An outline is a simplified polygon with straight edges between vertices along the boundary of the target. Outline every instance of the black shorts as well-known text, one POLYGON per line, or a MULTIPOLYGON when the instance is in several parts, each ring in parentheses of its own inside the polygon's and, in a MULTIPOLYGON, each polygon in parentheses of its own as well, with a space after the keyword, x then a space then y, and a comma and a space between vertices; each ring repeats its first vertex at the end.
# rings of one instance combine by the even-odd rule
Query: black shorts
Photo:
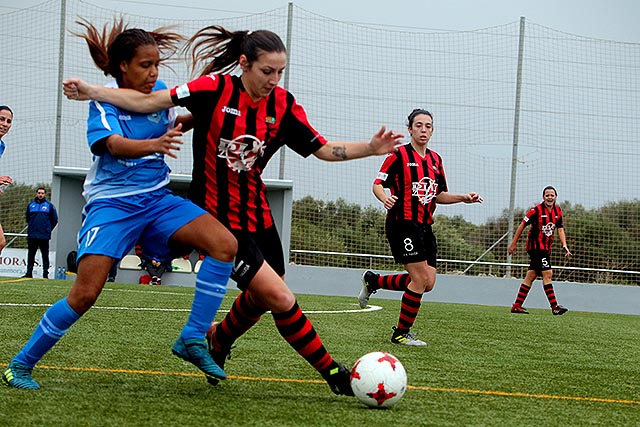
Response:
POLYGON ((528 252, 530 258, 530 262, 529 269, 540 273, 543 271, 550 270, 552 269, 550 259, 550 252, 542 250, 532 250, 528 252))
POLYGON ((389 243, 392 254, 396 262, 404 265, 405 264, 426 261, 431 266, 435 268, 437 263, 437 243, 430 224, 423 224, 411 221, 399 221, 387 219, 385 226, 387 239, 389 243))
POLYGON ((254 232, 231 230, 238 242, 238 249, 235 260, 235 264, 232 272, 231 277, 236 282, 239 289, 246 290, 249 284, 265 261, 272 267, 279 276, 284 276, 285 272, 285 267, 283 251, 281 241, 275 226, 265 230, 254 232))

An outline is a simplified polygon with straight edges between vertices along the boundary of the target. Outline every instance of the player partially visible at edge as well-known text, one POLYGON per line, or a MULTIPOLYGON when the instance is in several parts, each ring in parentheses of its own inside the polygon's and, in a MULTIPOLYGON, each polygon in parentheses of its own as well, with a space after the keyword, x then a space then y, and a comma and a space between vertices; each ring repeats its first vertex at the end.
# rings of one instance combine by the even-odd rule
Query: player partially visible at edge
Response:
MULTIPOLYGON (((91 102, 89 113, 87 137, 94 161, 85 181, 83 194, 87 202, 84 209, 84 219, 78 235, 78 274, 68 296, 58 301, 46 311, 29 341, 13 359, 2 375, 2 383, 15 388, 38 389, 39 385, 32 377, 32 369, 80 317, 92 307, 102 290, 112 265, 123 257, 139 241, 157 251, 169 252, 169 246, 200 248, 208 253, 197 275, 192 308, 186 324, 172 348, 173 354, 197 366, 208 378, 225 379, 226 375, 209 354, 205 339, 205 335, 226 292, 226 285, 230 275, 237 244, 233 235, 212 216, 191 202, 173 194, 167 188, 170 170, 163 155, 175 156, 181 145, 182 123, 191 117, 176 118, 174 111, 164 109, 154 114, 136 114, 102 102, 91 102)), ((102 34, 91 24, 81 22, 87 31, 82 37, 86 40, 95 63, 106 74, 116 78, 109 86, 129 88, 137 93, 151 93, 166 87, 157 77, 162 53, 175 51, 174 46, 183 38, 162 28, 151 32, 140 29, 126 29, 121 19, 114 22, 110 31, 105 28, 102 34)))
MULTIPOLYGON (((7 134, 11 127, 13 122, 13 112, 7 105, 0 105, 0 159, 5 152, 6 145, 2 138, 7 134)), ((0 195, 4 187, 13 183, 11 176, 0 176, 0 195)), ((6 241, 3 230, 0 224, 0 254, 6 245, 6 241)))
POLYGON ((70 79, 65 82, 65 94, 71 98, 104 100, 138 112, 149 112, 177 105, 185 107, 194 115, 194 168, 190 193, 192 200, 202 205, 232 231, 238 240, 238 253, 232 277, 242 291, 224 320, 209 330, 210 353, 219 364, 223 363, 233 343, 256 323, 269 310, 280 334, 301 356, 319 372, 335 394, 352 395, 349 369, 332 358, 311 323, 301 310, 294 295, 284 281, 285 269, 283 249, 266 196, 266 187, 260 175, 270 159, 284 144, 305 158, 312 154, 324 161, 342 161, 393 152, 403 135, 381 128, 368 142, 342 142, 328 141, 311 126, 304 110, 291 93, 278 85, 287 63, 286 49, 280 37, 271 31, 230 31, 218 25, 201 29, 191 40, 192 56, 195 69, 203 68, 201 77, 179 87, 149 94, 91 86, 78 79, 70 79), (227 74, 239 66, 241 70, 241 76, 227 74))
POLYGON ((381 289, 403 292, 399 318, 391 336, 391 343, 423 347, 428 345, 410 332, 419 312, 423 294, 432 290, 436 280, 437 245, 435 236, 432 230, 433 216, 437 204, 472 203, 482 203, 482 198, 478 193, 456 194, 449 193, 441 155, 427 147, 434 130, 432 113, 423 109, 415 109, 409 114, 407 125, 411 140, 385 159, 373 184, 373 193, 387 211, 385 231, 394 260, 403 265, 407 273, 387 275, 380 275, 371 271, 364 271, 362 278, 362 288, 358 298, 359 306, 365 309, 372 294, 381 289))
POLYGON ((553 315, 561 315, 569 310, 558 304, 556 298, 552 280, 553 272, 550 259, 552 243, 554 239, 554 233, 556 229, 566 258, 572 255, 567 245, 562 210, 556 203, 557 195, 556 189, 550 185, 543 189, 543 202, 531 208, 522 220, 514 235, 513 239, 508 249, 508 253, 512 255, 516 252, 518 241, 526 226, 531 225, 526 244, 526 250, 531 260, 525 278, 520 286, 516 299, 511 309, 511 313, 522 314, 529 314, 523 306, 524 302, 530 290, 534 280, 538 277, 542 277, 543 289, 549 302, 553 315))

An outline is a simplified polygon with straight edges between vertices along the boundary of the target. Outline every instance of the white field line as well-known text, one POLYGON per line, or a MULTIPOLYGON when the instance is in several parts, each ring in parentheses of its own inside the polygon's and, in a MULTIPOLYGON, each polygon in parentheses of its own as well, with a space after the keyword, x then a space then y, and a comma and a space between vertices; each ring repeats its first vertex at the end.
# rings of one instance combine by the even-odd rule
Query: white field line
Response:
MULTIPOLYGON (((168 308, 142 307, 124 307, 102 306, 92 306, 93 309, 111 310, 136 311, 174 312, 190 312, 192 309, 168 308)), ((356 308, 358 309, 332 310, 302 310, 306 314, 336 314, 359 313, 365 313, 382 310, 380 306, 371 305, 364 309, 356 308)), ((53 304, 21 303, 0 303, 0 307, 49 307, 53 304)), ((219 310, 219 312, 228 312, 228 310, 219 310)), ((358 304, 350 304, 355 306, 358 304)))

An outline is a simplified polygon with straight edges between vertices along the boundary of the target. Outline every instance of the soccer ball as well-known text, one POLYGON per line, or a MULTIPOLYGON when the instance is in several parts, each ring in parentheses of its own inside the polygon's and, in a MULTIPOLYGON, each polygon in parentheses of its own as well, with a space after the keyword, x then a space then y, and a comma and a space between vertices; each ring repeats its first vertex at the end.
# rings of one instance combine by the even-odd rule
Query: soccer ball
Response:
POLYGON ((397 358, 389 353, 379 352, 372 352, 361 357, 355 364, 351 373, 351 383, 352 389, 355 395, 361 402, 370 407, 377 408, 389 408, 398 402, 405 393, 407 385, 407 379, 406 372, 403 366, 397 358))

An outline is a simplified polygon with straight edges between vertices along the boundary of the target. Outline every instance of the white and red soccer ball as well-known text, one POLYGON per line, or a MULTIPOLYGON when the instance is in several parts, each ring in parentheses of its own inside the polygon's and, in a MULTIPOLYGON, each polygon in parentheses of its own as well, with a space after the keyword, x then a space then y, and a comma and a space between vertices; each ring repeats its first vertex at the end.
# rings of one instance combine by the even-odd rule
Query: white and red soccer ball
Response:
POLYGON ((370 407, 377 408, 388 408, 394 405, 401 399, 405 392, 407 387, 407 379, 406 372, 403 366, 397 358, 389 353, 379 352, 372 352, 361 357, 354 365, 351 374, 351 384, 354 394, 361 402, 370 407))

